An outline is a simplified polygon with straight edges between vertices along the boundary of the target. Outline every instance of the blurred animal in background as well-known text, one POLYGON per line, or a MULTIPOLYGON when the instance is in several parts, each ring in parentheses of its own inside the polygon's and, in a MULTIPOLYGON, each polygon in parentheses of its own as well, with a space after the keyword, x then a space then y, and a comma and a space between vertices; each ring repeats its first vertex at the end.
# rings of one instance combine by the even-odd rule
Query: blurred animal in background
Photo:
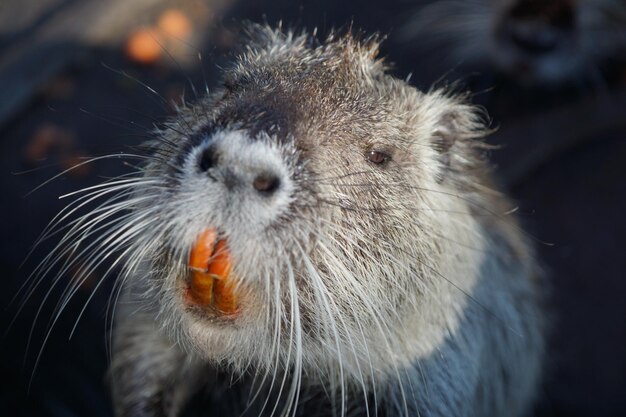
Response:
POLYGON ((459 66, 481 71, 492 69, 525 86, 550 86, 578 83, 595 86, 606 82, 606 69, 626 63, 626 1, 620 0, 459 0, 423 1, 417 3, 410 18, 398 31, 397 40, 416 48, 436 48, 446 71, 459 66))

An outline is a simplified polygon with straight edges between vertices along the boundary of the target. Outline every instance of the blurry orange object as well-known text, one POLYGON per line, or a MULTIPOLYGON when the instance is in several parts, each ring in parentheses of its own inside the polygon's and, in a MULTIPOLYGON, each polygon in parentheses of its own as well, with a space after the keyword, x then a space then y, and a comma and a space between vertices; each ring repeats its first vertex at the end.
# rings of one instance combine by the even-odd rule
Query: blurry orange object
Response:
POLYGON ((159 29, 163 31, 164 34, 183 40, 187 39, 191 35, 192 29, 192 24, 191 22, 184 13, 176 9, 170 9, 161 14, 157 24, 159 29))
POLYGON ((149 28, 140 28, 132 34, 127 40, 125 50, 128 57, 135 62, 143 64, 153 64, 160 58, 162 51, 161 41, 158 32, 149 28))

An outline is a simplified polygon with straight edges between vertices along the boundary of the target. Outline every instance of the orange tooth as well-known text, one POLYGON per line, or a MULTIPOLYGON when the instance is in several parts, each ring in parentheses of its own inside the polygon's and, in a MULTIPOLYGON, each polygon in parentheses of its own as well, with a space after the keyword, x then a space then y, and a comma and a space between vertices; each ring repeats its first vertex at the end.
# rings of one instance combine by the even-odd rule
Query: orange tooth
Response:
POLYGON ((208 272, 217 278, 214 283, 214 287, 213 291, 214 297, 214 306, 220 311, 227 314, 233 313, 237 310, 236 301, 231 280, 229 279, 232 266, 231 257, 224 239, 217 242, 214 255, 208 267, 208 272))
POLYGON ((206 271, 214 251, 217 238, 217 232, 215 228, 207 229, 200 234, 190 254, 189 265, 192 269, 197 269, 206 271))
POLYGON ((202 232, 198 238, 190 254, 189 265, 191 269, 191 276, 190 293, 193 301, 203 307, 212 306, 224 314, 231 314, 237 312, 237 305, 230 278, 230 274, 232 267, 231 257, 225 240, 217 240, 218 235, 216 230, 212 228, 202 232))

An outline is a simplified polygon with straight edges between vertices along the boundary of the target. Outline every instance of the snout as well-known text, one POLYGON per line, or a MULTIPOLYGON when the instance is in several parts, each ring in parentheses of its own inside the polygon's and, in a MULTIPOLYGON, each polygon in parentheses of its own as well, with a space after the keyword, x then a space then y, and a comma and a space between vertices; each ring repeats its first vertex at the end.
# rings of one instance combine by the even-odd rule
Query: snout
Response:
POLYGON ((495 34, 499 48, 495 53, 502 57, 496 59, 503 66, 523 78, 552 80, 559 77, 570 70, 576 52, 577 34, 577 20, 575 3, 570 0, 516 0, 497 25, 495 34))
POLYGON ((222 186, 226 193, 247 195, 251 198, 269 199, 279 196, 288 190, 290 182, 290 174, 288 170, 288 164, 282 156, 280 147, 272 143, 271 138, 252 138, 243 131, 230 131, 216 134, 209 138, 198 153, 196 166, 198 174, 203 176, 215 184, 222 186))

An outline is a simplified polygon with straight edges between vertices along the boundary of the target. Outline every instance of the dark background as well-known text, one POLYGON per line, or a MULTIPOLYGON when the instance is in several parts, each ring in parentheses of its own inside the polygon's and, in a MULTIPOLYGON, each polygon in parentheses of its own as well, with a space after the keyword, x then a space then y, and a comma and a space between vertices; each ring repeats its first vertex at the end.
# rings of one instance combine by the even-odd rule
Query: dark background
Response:
MULTIPOLYGON (((177 1, 151 0, 98 2, 93 0, 43 0, 24 3, 11 0, 0 4, 0 233, 0 308, 0 415, 15 416, 111 416, 106 377, 109 333, 108 308, 114 276, 103 277, 95 273, 81 286, 52 327, 51 322, 69 278, 46 274, 27 300, 19 289, 55 241, 45 242, 21 265, 42 230, 65 203, 59 196, 131 170, 126 160, 102 160, 74 170, 30 192, 84 157, 131 151, 145 139, 152 124, 174 113, 169 103, 178 101, 181 94, 193 99, 192 84, 200 91, 217 83, 218 71, 240 36, 239 26, 244 19, 312 30, 327 33, 332 27, 360 29, 390 35, 382 47, 397 76, 404 78, 412 72, 411 82, 421 89, 456 82, 456 91, 473 91, 472 101, 486 108, 498 130, 488 140, 499 147, 490 153, 500 182, 519 204, 518 214, 527 229, 537 238, 539 254, 551 276, 552 288, 550 303, 556 321, 545 372, 547 376, 537 416, 626 416, 626 245, 622 244, 626 229, 626 72, 624 48, 593 62, 596 80, 590 83, 584 70, 566 80, 532 81, 514 71, 503 71, 487 60, 451 64, 444 59, 452 47, 425 37, 406 41, 399 34, 409 18, 421 5, 437 2, 396 0, 355 2, 311 1, 177 1), (171 42, 157 63, 137 64, 124 53, 124 43, 136 27, 153 24, 164 10, 174 7, 188 15, 194 27, 193 38, 171 42)), ((604 42, 612 34, 578 33, 604 42)), ((612 2, 626 11, 624 2, 612 2)))

